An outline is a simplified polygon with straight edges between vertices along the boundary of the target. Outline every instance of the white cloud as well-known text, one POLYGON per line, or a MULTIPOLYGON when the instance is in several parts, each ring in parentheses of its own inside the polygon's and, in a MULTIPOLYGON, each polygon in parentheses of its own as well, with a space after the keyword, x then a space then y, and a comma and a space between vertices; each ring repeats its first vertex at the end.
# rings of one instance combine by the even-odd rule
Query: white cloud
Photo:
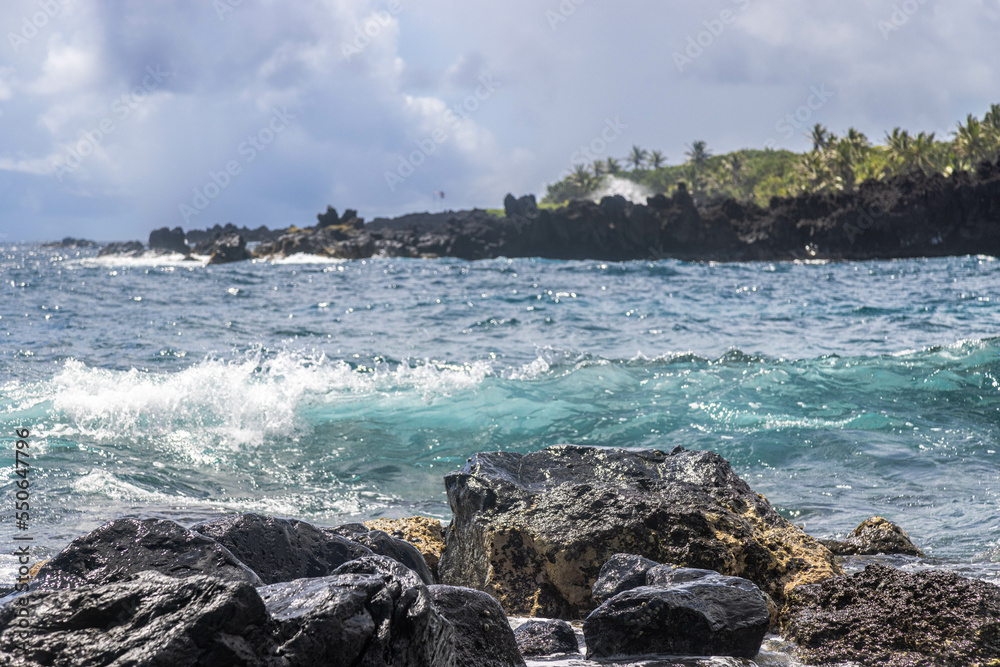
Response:
POLYGON ((13 97, 12 81, 15 71, 13 67, 0 67, 0 103, 9 100, 13 97))
POLYGON ((99 78, 99 60, 96 53, 81 46, 63 43, 58 35, 51 40, 47 56, 42 66, 42 76, 27 86, 27 90, 36 95, 67 95, 92 88, 99 78))

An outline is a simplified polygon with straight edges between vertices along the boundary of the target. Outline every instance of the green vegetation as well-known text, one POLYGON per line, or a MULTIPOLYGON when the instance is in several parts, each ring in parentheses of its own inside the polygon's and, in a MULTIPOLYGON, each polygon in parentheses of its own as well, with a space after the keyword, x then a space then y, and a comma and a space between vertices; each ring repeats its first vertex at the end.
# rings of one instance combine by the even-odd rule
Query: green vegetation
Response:
MULTIPOLYGON (((561 207, 563 203, 541 202, 543 203, 538 203, 538 208, 541 209, 555 210, 561 207)), ((505 210, 501 208, 502 209, 486 209, 486 212, 491 215, 502 218, 506 216, 505 210)))
POLYGON ((959 171, 973 171, 982 161, 1000 159, 1000 104, 993 104, 982 120, 970 114, 947 139, 938 140, 933 132, 913 135, 898 127, 885 135, 881 144, 875 145, 862 133, 851 127, 840 137, 818 124, 808 133, 813 147, 806 153, 767 149, 763 150, 745 149, 723 155, 713 155, 704 141, 695 141, 689 146, 682 164, 669 166, 663 153, 636 146, 621 160, 610 158, 587 165, 577 165, 569 176, 549 186, 543 204, 560 205, 570 200, 588 198, 601 188, 609 175, 630 180, 658 193, 670 194, 683 182, 698 202, 725 197, 767 205, 771 198, 818 192, 852 191, 867 180, 882 180, 916 171, 949 175, 959 171))

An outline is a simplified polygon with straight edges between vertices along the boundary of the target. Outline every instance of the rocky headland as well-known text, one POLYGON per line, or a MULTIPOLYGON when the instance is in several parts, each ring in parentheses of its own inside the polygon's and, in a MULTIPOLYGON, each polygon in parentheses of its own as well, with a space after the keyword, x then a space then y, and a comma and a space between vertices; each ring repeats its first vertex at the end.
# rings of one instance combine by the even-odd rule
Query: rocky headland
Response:
MULTIPOLYGON (((811 665, 1000 665, 1000 587, 939 571, 906 572, 879 564, 847 577, 829 548, 784 519, 719 457, 711 452, 635 450, 562 445, 530 454, 480 453, 444 481, 454 518, 448 527, 424 517, 322 527, 300 521, 250 514, 230 515, 188 527, 163 519, 119 518, 77 539, 39 568, 32 568, 0 603, 0 663, 12 665, 238 665, 271 666, 324 665, 521 666, 528 659, 557 655, 633 664, 651 657, 685 665, 709 664, 697 656, 738 660, 756 657, 768 632, 778 631, 796 643, 797 658, 811 665), (542 618, 512 624, 507 614, 542 618)), ((898 526, 873 516, 840 545, 855 552, 912 554, 917 549, 898 526)))
POLYGON ((499 257, 540 257, 548 259, 622 261, 672 258, 691 261, 863 260, 977 254, 1000 255, 1000 162, 981 164, 975 173, 958 172, 948 177, 917 172, 883 181, 865 181, 857 190, 772 199, 768 207, 727 199, 698 206, 682 184, 672 196, 657 195, 638 205, 618 196, 595 201, 573 201, 558 209, 539 208, 533 195, 506 198, 503 216, 482 210, 411 214, 393 219, 376 219, 367 223, 349 208, 341 216, 333 207, 318 215, 316 225, 278 230, 237 228, 231 224, 202 231, 162 228, 151 233, 148 248, 138 241, 107 245, 99 254, 137 256, 147 252, 207 255, 212 263, 287 257, 299 253, 337 259, 362 259, 374 256, 422 258, 451 257, 474 261, 499 257), (251 252, 246 244, 258 244, 251 252))

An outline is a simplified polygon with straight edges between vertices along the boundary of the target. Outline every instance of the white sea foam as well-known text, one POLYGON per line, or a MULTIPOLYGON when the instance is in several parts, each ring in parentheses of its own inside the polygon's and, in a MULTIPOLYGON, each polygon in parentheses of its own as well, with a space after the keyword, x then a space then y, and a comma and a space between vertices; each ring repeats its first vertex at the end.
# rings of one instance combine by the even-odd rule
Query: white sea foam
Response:
POLYGON ((543 376, 549 373, 551 369, 550 365, 543 357, 539 357, 531 362, 509 372, 505 376, 512 380, 533 380, 543 376))
POLYGON ((274 256, 262 259, 254 260, 256 262, 265 262, 278 265, 320 264, 340 264, 350 261, 345 259, 325 257, 318 255, 306 253, 296 253, 286 257, 280 257, 274 256))
POLYGON ((105 496, 114 500, 132 504, 167 504, 176 503, 178 498, 165 493, 147 490, 119 478, 108 471, 97 469, 73 480, 71 486, 73 494, 105 496))
POLYGON ((602 197, 620 195, 631 202, 641 204, 645 204, 648 197, 653 196, 654 192, 648 188, 632 181, 614 176, 605 177, 603 186, 591 196, 592 200, 599 202, 602 197))
POLYGON ((127 371, 92 368, 78 361, 68 360, 44 392, 52 400, 53 408, 65 418, 59 435, 70 437, 80 434, 98 442, 119 442, 123 439, 151 439, 188 450, 189 457, 204 464, 216 459, 204 446, 233 450, 257 446, 276 437, 292 437, 311 426, 301 414, 303 409, 316 404, 334 405, 375 393, 411 392, 424 399, 469 390, 479 385, 493 371, 486 362, 458 365, 428 363, 388 365, 383 369, 357 369, 342 361, 333 362, 323 357, 283 352, 266 359, 259 353, 236 361, 208 359, 175 373, 161 374, 132 369, 127 371))
POLYGON ((210 258, 208 256, 196 255, 187 256, 177 253, 162 255, 148 252, 138 257, 128 257, 117 255, 109 255, 98 257, 83 258, 76 261, 82 266, 133 267, 157 267, 164 266, 187 267, 201 267, 207 265, 210 258))

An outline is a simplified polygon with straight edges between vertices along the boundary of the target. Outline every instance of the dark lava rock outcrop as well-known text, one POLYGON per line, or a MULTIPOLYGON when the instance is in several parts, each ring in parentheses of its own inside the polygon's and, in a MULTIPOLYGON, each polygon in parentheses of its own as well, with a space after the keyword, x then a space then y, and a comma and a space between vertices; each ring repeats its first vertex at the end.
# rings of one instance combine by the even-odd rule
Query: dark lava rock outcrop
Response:
POLYGON ((102 665, 169 665, 179 667, 215 665, 264 667, 271 664, 271 620, 257 592, 251 584, 228 581, 215 577, 195 576, 179 579, 152 572, 142 572, 129 581, 55 592, 35 592, 27 595, 28 607, 17 604, 21 598, 0 608, 0 663, 27 667, 86 667, 102 665), (19 616, 19 609, 30 609, 28 616, 19 616))
POLYGON ((881 565, 869 565, 863 572, 796 589, 789 594, 787 606, 782 610, 783 634, 801 647, 802 657, 810 664, 836 664, 850 661, 867 666, 900 667, 983 667, 1000 664, 1000 587, 981 581, 967 579, 953 573, 938 571, 905 572, 881 565))
POLYGON ((632 553, 660 562, 707 569, 751 580, 779 603, 794 586, 821 581, 841 573, 830 551, 784 519, 737 475, 723 458, 711 452, 633 450, 562 445, 525 455, 504 452, 476 454, 461 471, 446 476, 445 484, 453 516, 439 570, 443 583, 477 588, 495 596, 511 614, 570 619, 582 617, 596 606, 590 592, 604 563, 616 553, 632 553))
POLYGON ((255 229, 245 227, 238 227, 231 222, 223 226, 217 224, 210 228, 203 230, 187 230, 186 237, 188 242, 196 245, 204 241, 209 241, 225 235, 236 234, 243 237, 247 243, 257 243, 278 238, 285 231, 282 229, 272 230, 265 226, 260 226, 255 229))
POLYGON ((532 620, 524 623, 517 628, 514 633, 518 648, 523 656, 527 657, 546 656, 561 654, 572 654, 579 653, 579 643, 572 627, 569 623, 561 620, 532 620))
POLYGON ((205 575, 225 580, 259 585, 263 582, 256 574, 216 540, 191 531, 170 520, 122 518, 112 521, 75 540, 40 569, 34 583, 41 589, 73 588, 84 585, 99 585, 122 581, 140 572, 151 570, 176 578, 205 575))
POLYGON ((208 264, 222 264, 236 262, 251 259, 252 255, 246 250, 246 241, 241 235, 234 233, 225 233, 213 238, 204 240, 195 245, 193 252, 199 255, 206 255, 210 257, 208 264))
POLYGON ((114 256, 137 257, 143 254, 146 249, 144 243, 137 241, 130 241, 128 242, 116 242, 110 243, 101 248, 98 253, 98 257, 107 256, 114 256))
POLYGON ((173 229, 165 228, 158 229, 151 232, 149 238, 149 250, 156 251, 174 253, 178 253, 186 255, 190 253, 190 249, 186 242, 185 235, 182 228, 178 227, 173 229))
MULTIPOLYGON (((627 261, 672 258, 691 261, 855 260, 977 254, 1000 255, 1000 162, 980 164, 975 174, 960 172, 947 176, 917 172, 883 181, 866 181, 854 191, 773 198, 768 207, 725 198, 697 204, 682 183, 670 197, 658 193, 641 205, 613 195, 598 202, 572 201, 559 209, 539 208, 533 196, 506 197, 502 217, 480 209, 404 215, 394 219, 376 219, 367 224, 350 208, 340 215, 331 207, 318 215, 316 226, 278 230, 238 228, 231 224, 187 233, 187 240, 195 244, 233 233, 250 242, 260 242, 253 256, 269 259, 303 253, 342 259, 362 259, 374 256, 423 258, 446 257, 475 260, 503 257, 539 257, 563 260, 627 261)), ((184 253, 178 230, 156 230, 156 246, 184 253)), ((134 252, 115 243, 101 252, 107 254, 134 252)))
POLYGON ((826 540, 821 541, 837 555, 903 555, 920 557, 924 556, 923 552, 913 544, 907 533, 899 526, 882 517, 872 516, 860 524, 851 534, 846 541, 826 540))
POLYGON ((378 219, 359 230, 321 213, 321 223, 334 226, 295 231, 282 241, 259 248, 261 256, 306 252, 349 258, 374 256, 431 257, 446 256, 472 260, 501 257, 541 257, 553 259, 621 261, 672 258, 697 261, 723 261, 896 258, 972 254, 1000 254, 1000 165, 982 164, 975 174, 957 173, 949 177, 916 173, 883 181, 864 182, 855 192, 824 193, 773 199, 768 207, 727 199, 698 205, 683 186, 671 196, 657 195, 638 205, 619 196, 603 198, 600 202, 574 201, 559 209, 539 209, 532 196, 505 198, 505 216, 499 217, 480 210, 414 214, 391 220, 378 219), (331 236, 326 229, 339 229, 342 236, 331 236))
POLYGON ((75 249, 95 247, 98 245, 96 242, 84 239, 79 239, 72 237, 66 237, 59 241, 41 244, 43 248, 75 249))
POLYGON ((363 545, 338 535, 333 535, 303 521, 282 519, 251 514, 229 516, 195 525, 192 530, 212 538, 225 547, 237 558, 258 574, 265 584, 291 581, 296 579, 324 577, 333 573, 340 566, 355 559, 373 555, 372 551, 363 545))

